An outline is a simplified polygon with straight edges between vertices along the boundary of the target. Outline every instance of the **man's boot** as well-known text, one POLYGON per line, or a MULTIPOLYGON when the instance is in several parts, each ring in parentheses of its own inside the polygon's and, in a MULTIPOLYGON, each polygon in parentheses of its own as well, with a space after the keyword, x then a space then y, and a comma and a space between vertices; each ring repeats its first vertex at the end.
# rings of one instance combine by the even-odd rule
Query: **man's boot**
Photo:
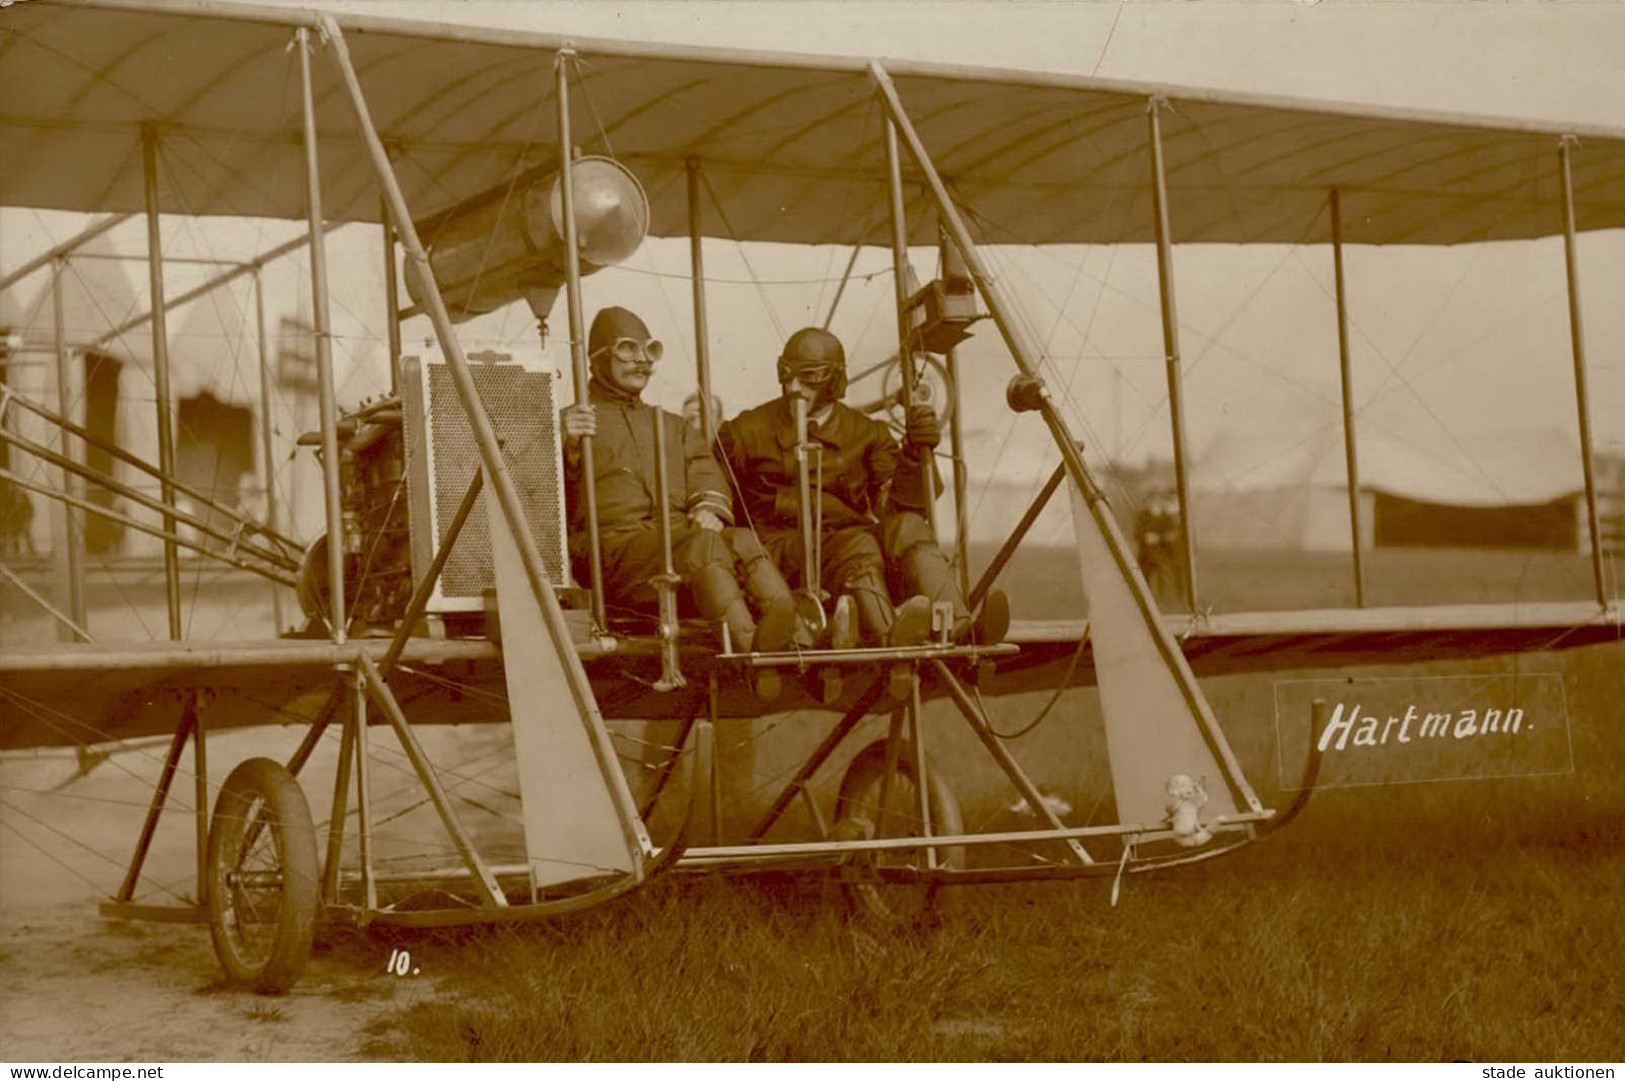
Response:
POLYGON ((928 610, 933 603, 948 601, 953 607, 952 640, 958 644, 974 643, 985 645, 998 644, 1008 632, 1010 617, 1008 599, 1002 591, 992 589, 984 599, 977 619, 973 620, 959 589, 950 563, 945 554, 934 544, 918 544, 904 553, 900 561, 904 589, 911 593, 925 596, 928 610))
MULTIPOLYGON (((797 622, 793 603, 788 595, 766 608, 759 624, 753 619, 744 594, 734 576, 732 568, 725 564, 714 563, 704 565, 691 576, 691 589, 702 616, 714 624, 726 627, 732 652, 777 652, 786 649, 792 640, 797 622)), ((753 689, 757 696, 765 701, 776 699, 782 691, 782 680, 776 668, 764 667, 753 670, 753 689)))
POLYGON ((715 625, 726 627, 732 652, 744 653, 759 648, 757 625, 730 567, 720 563, 709 563, 692 573, 690 585, 698 609, 703 618, 715 625))
POLYGON ((791 648, 811 649, 815 644, 815 637, 798 610, 793 593, 779 568, 758 546, 755 551, 743 552, 738 555, 744 591, 761 615, 757 630, 757 652, 776 652, 791 648))
POLYGON ((884 646, 903 647, 921 644, 928 639, 930 631, 930 601, 924 597, 913 596, 899 608, 893 608, 886 590, 883 575, 877 570, 866 570, 848 577, 844 587, 856 612, 859 633, 865 645, 873 647, 884 646))

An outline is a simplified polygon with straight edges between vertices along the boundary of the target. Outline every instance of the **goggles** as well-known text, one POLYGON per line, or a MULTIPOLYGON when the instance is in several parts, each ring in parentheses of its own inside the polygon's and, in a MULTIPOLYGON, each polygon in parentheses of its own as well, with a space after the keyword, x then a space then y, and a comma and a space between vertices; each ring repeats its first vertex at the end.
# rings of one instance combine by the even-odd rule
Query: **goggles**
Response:
POLYGON ((657 339, 641 340, 629 337, 620 337, 610 344, 594 351, 593 355, 608 353, 616 359, 626 363, 632 363, 644 357, 651 364, 658 363, 663 357, 663 343, 657 339))
POLYGON ((810 364, 790 360, 786 358, 780 358, 778 365, 779 382, 784 385, 796 380, 809 387, 823 386, 832 382, 838 374, 838 370, 835 366, 826 364, 810 364))

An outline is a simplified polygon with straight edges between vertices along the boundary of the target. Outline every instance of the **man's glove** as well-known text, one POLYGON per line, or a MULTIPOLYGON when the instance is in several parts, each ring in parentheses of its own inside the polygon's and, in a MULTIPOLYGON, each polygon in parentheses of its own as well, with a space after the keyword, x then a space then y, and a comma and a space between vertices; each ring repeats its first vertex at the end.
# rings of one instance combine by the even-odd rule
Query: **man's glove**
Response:
POLYGON ((941 424, 932 406, 921 404, 908 406, 906 413, 904 440, 905 444, 927 451, 935 448, 941 442, 941 424))

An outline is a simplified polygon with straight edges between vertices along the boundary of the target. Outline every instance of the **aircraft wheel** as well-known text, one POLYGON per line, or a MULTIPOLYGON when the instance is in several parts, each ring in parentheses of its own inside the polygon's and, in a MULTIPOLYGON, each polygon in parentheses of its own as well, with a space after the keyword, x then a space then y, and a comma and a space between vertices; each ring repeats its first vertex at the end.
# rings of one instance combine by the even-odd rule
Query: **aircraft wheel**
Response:
POLYGON ((208 838, 206 903, 215 950, 228 979, 264 994, 279 994, 295 984, 310 956, 319 901, 319 876, 316 837, 308 804, 295 777, 276 761, 263 757, 246 760, 231 772, 217 798, 208 838))
MULTIPOLYGON (((850 878, 841 885, 854 910, 892 925, 922 923, 941 916, 958 892, 935 883, 887 884, 871 873, 874 867, 925 867, 926 849, 861 854, 847 869, 850 878)), ((885 764, 886 741, 882 739, 867 745, 853 760, 842 779, 835 806, 834 838, 846 840, 875 838, 885 764)), ((887 810, 882 827, 884 837, 922 836, 912 745, 902 746, 886 797, 887 810)), ((927 793, 933 834, 956 834, 964 831, 957 797, 937 770, 928 768, 927 793)), ((951 868, 965 866, 964 847, 938 847, 937 866, 951 868)))

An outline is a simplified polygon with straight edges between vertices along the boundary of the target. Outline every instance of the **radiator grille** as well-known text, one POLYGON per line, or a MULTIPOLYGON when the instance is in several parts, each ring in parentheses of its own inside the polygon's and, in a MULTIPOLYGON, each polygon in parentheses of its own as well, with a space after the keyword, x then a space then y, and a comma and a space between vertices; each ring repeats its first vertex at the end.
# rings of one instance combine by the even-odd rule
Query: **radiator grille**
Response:
MULTIPOLYGON (((490 363, 472 366, 474 382, 496 435, 550 580, 557 586, 568 586, 553 371, 530 371, 517 364, 490 363)), ((411 470, 415 479, 433 469, 427 487, 432 498, 427 524, 437 546, 447 535, 452 517, 479 467, 479 453, 447 365, 441 361, 423 365, 423 403, 428 422, 418 421, 428 439, 422 444, 409 432, 409 443, 424 447, 421 469, 411 470)), ((479 606, 483 591, 494 585, 487 515, 488 495, 476 504, 444 567, 433 607, 445 611, 479 606)), ((415 544, 413 553, 425 553, 424 568, 434 549, 415 544)))

